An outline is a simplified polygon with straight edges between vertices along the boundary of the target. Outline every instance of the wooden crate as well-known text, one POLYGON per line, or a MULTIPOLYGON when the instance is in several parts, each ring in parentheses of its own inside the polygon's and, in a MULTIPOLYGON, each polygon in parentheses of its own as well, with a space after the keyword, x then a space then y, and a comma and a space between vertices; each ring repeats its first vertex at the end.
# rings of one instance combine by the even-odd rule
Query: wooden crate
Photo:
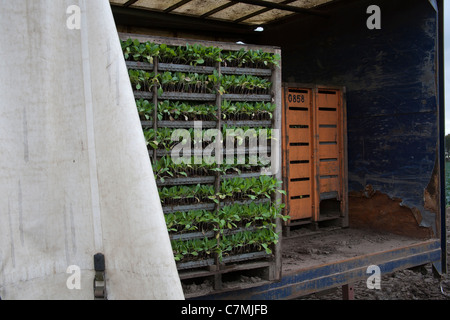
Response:
POLYGON ((283 137, 283 174, 286 191, 284 202, 286 206, 285 213, 290 216, 290 220, 285 227, 305 224, 317 226, 319 222, 329 220, 338 220, 341 226, 348 226, 347 156, 345 88, 318 86, 307 86, 299 84, 285 83, 283 87, 283 105, 282 109, 283 137))

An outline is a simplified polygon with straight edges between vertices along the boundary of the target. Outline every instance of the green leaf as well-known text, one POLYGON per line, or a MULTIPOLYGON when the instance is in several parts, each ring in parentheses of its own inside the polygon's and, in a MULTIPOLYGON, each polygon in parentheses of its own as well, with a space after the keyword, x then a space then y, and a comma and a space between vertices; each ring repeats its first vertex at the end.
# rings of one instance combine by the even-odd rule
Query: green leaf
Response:
POLYGON ((268 247, 268 244, 264 243, 262 245, 264 248, 267 254, 272 254, 272 250, 268 247))

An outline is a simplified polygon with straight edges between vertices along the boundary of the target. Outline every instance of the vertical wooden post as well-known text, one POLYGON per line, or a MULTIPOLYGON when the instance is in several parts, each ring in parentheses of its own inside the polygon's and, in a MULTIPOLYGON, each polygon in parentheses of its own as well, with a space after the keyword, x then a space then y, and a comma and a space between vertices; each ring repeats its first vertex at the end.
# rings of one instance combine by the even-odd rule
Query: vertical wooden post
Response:
MULTIPOLYGON (((281 104, 281 131, 282 153, 282 174, 283 188, 286 194, 287 195, 282 196, 283 202, 285 206, 283 210, 283 215, 288 216, 290 212, 289 191, 288 185, 289 167, 289 153, 287 145, 288 145, 287 141, 288 135, 287 136, 286 107, 287 109, 286 95, 288 88, 285 84, 281 84, 281 97, 282 95, 281 104)), ((283 237, 290 237, 290 231, 289 222, 285 222, 282 226, 283 230, 282 233, 283 237)))
MULTIPOLYGON (((153 93, 153 103, 154 107, 153 120, 153 128, 156 138, 158 127, 158 88, 156 83, 152 89, 153 93)), ((156 77, 158 73, 159 60, 158 57, 154 57, 154 71, 156 77)), ((153 154, 153 162, 154 164, 157 160, 157 149, 154 149, 153 154)))
POLYGON ((312 113, 311 114, 312 118, 311 122, 313 134, 312 146, 311 147, 312 151, 311 156, 311 162, 313 169, 314 188, 313 203, 313 213, 312 226, 313 230, 317 230, 320 213, 320 170, 319 147, 319 139, 318 102, 318 87, 314 86, 312 90, 312 100, 313 102, 311 108, 312 113))
MULTIPOLYGON (((281 81, 282 83, 281 74, 281 61, 279 67, 274 66, 272 69, 272 74, 271 81, 273 85, 272 90, 273 101, 276 105, 276 110, 273 119, 273 129, 278 130, 279 134, 276 150, 271 150, 272 167, 275 171, 275 176, 278 181, 283 181, 282 160, 282 146, 281 139, 282 135, 281 130, 283 129, 282 122, 282 94, 281 81), (274 152, 276 155, 275 160, 273 156, 274 152), (273 163, 274 159, 276 163, 273 163)), ((282 224, 281 219, 278 218, 276 222, 276 233, 280 235, 279 240, 275 246, 274 254, 275 258, 273 267, 270 268, 269 280, 277 280, 281 279, 282 265, 282 254, 281 250, 282 230, 282 224)), ((278 193, 273 197, 276 204, 282 204, 282 197, 280 193, 278 193)), ((274 53, 275 54, 281 55, 281 49, 276 49, 274 53)))
MULTIPOLYGON (((220 89, 221 63, 217 61, 216 65, 216 69, 219 77, 218 81, 220 82, 216 86, 216 96, 217 118, 217 122, 216 129, 221 133, 222 127, 222 120, 221 122, 222 115, 221 111, 222 103, 222 96, 219 89, 220 89)), ((216 135, 216 143, 215 156, 217 168, 220 168, 221 164, 220 158, 223 159, 223 143, 221 138, 220 140, 221 135, 216 135)), ((215 192, 216 196, 220 191, 221 187, 221 178, 220 171, 215 171, 215 192)), ((222 289, 222 278, 220 273, 216 273, 214 277, 214 289, 217 290, 222 289)), ((218 254, 215 254, 215 258, 216 272, 219 272, 221 263, 218 254)), ((216 203, 215 212, 218 215, 221 209, 220 202, 220 198, 218 203, 216 203)), ((220 238, 221 240, 220 230, 216 233, 217 245, 220 246, 220 238)))
MULTIPOLYGON (((216 97, 217 117, 217 121, 216 128, 220 133, 222 129, 222 114, 221 110, 222 106, 222 96, 220 92, 220 81, 216 86, 216 97)), ((223 159, 223 143, 221 138, 220 140, 218 135, 216 138, 216 152, 215 156, 216 160, 217 168, 220 168, 221 164, 220 163, 223 159)), ((216 193, 220 191, 220 172, 216 170, 215 189, 216 193)), ((220 62, 217 62, 216 67, 218 73, 219 79, 221 75, 221 66, 220 62)), ((220 209, 220 204, 219 207, 220 209)))
POLYGON ((342 119, 341 122, 341 131, 340 133, 342 141, 341 145, 342 155, 341 180, 342 195, 341 200, 341 227, 347 228, 349 225, 349 218, 348 213, 349 209, 348 198, 348 149, 347 126, 347 117, 346 94, 346 89, 344 86, 341 90, 340 98, 341 112, 342 119))

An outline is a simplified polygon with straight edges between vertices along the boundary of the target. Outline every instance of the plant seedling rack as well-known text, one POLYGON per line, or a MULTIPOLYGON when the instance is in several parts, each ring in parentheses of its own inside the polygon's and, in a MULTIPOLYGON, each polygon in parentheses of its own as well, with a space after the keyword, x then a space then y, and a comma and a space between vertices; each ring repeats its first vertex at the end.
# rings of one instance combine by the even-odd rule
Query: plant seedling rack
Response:
MULTIPOLYGON (((120 37, 144 132, 149 142, 149 153, 153 166, 180 278, 186 284, 201 281, 205 279, 211 280, 213 292, 222 291, 228 276, 244 273, 258 276, 269 283, 281 279, 281 255, 280 244, 282 220, 287 218, 282 213, 281 143, 275 143, 275 149, 269 142, 266 150, 271 155, 277 154, 279 161, 271 164, 275 171, 270 175, 263 174, 263 164, 249 165, 248 161, 255 151, 250 146, 239 149, 239 154, 247 159, 245 163, 226 165, 205 163, 182 166, 173 165, 169 158, 172 146, 164 142, 171 129, 194 129, 196 119, 202 120, 202 130, 215 129, 222 131, 233 128, 281 130, 281 50, 275 47, 261 47, 223 43, 147 36, 121 33, 120 37), (241 112, 246 109, 253 111, 241 112)), ((192 297, 195 293, 186 296, 192 297)))

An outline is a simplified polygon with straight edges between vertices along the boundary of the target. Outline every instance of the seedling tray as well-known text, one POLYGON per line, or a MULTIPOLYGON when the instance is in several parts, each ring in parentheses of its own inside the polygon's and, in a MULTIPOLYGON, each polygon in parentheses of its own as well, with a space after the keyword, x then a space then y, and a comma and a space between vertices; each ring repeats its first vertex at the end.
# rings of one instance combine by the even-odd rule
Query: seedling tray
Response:
MULTIPOLYGON (((135 41, 136 48, 130 50, 123 46, 128 55, 127 67, 131 70, 143 70, 153 82, 144 83, 141 90, 134 90, 135 100, 143 99, 153 103, 153 114, 147 114, 147 121, 141 121, 142 127, 155 129, 162 128, 195 128, 195 122, 185 116, 188 121, 176 120, 166 120, 172 117, 167 112, 158 116, 158 104, 163 101, 175 101, 216 106, 216 113, 198 116, 211 120, 201 122, 202 129, 216 129, 236 127, 281 129, 281 69, 275 65, 270 65, 259 68, 250 67, 241 61, 233 60, 234 52, 239 52, 236 56, 244 56, 246 51, 263 49, 274 55, 281 54, 278 48, 268 47, 238 46, 234 44, 221 44, 198 41, 195 45, 215 47, 212 51, 216 60, 221 49, 224 53, 225 61, 201 65, 208 59, 197 56, 189 58, 191 62, 184 64, 178 63, 166 63, 169 59, 165 56, 157 56, 150 58, 143 48, 135 41), (213 86, 209 83, 202 83, 194 89, 206 91, 202 93, 170 91, 180 87, 170 84, 175 73, 196 74, 205 75, 197 78, 202 79, 209 75, 208 79, 215 79, 219 81, 213 86), (222 113, 222 105, 225 101, 232 103, 258 103, 262 102, 276 104, 276 109, 272 115, 254 112, 245 114, 233 113, 222 113), (261 78, 262 82, 255 82, 259 89, 242 89, 234 85, 234 79, 256 79, 251 77, 261 78), (166 71, 165 81, 171 85, 160 84, 156 79, 166 71), (228 88, 221 88, 219 83, 228 84, 228 88), (269 89, 265 89, 266 81, 270 81, 269 89)), ((240 264, 236 270, 267 268, 267 280, 277 280, 280 276, 281 267, 279 258, 281 254, 279 244, 273 244, 270 255, 267 250, 242 253, 225 252, 219 260, 217 256, 190 261, 181 261, 177 263, 178 270, 183 271, 182 279, 190 279, 189 273, 206 276, 214 275, 215 288, 221 288, 221 278, 216 276, 225 272, 224 267, 233 270, 233 264, 240 264)), ((228 197, 224 200, 215 202, 197 196, 197 202, 179 205, 163 205, 164 214, 202 210, 214 212, 233 204, 247 207, 251 204, 266 203, 276 207, 276 202, 281 200, 279 194, 273 193, 270 198, 246 199, 247 195, 235 191, 234 198, 228 197)), ((194 176, 185 171, 189 175, 161 179, 157 179, 158 188, 195 185, 214 185, 217 193, 221 185, 230 179, 237 178, 249 179, 261 176, 261 172, 249 172, 238 174, 226 174, 218 172, 203 176, 194 176)), ((256 232, 261 224, 252 223, 253 227, 245 228, 222 227, 220 234, 216 231, 173 233, 169 234, 172 241, 186 241, 206 238, 217 239, 218 243, 225 237, 244 232, 256 232)), ((166 56, 170 50, 169 46, 186 46, 187 41, 182 44, 178 39, 156 38, 121 34, 121 39, 125 42, 130 38, 139 39, 140 43, 152 42, 151 49, 156 53, 158 44, 166 56)), ((281 153, 281 149, 272 150, 269 142, 266 150, 246 148, 234 150, 234 154, 258 154, 262 151, 269 155, 274 151, 281 153)), ((170 156, 171 151, 163 149, 149 149, 149 155, 153 163, 162 157, 170 156)), ((174 47, 174 52, 187 52, 193 48, 196 54, 205 50, 200 47, 190 47, 179 51, 174 47)), ((280 233, 282 224, 277 217, 275 232, 280 233)), ((281 181, 281 168, 276 178, 281 181)), ((141 79, 142 72, 134 79, 141 79)), ((187 91, 192 87, 181 86, 187 91)), ((226 155, 226 149, 224 148, 224 160, 226 155)), ((183 60, 176 57, 172 60, 183 60)))

